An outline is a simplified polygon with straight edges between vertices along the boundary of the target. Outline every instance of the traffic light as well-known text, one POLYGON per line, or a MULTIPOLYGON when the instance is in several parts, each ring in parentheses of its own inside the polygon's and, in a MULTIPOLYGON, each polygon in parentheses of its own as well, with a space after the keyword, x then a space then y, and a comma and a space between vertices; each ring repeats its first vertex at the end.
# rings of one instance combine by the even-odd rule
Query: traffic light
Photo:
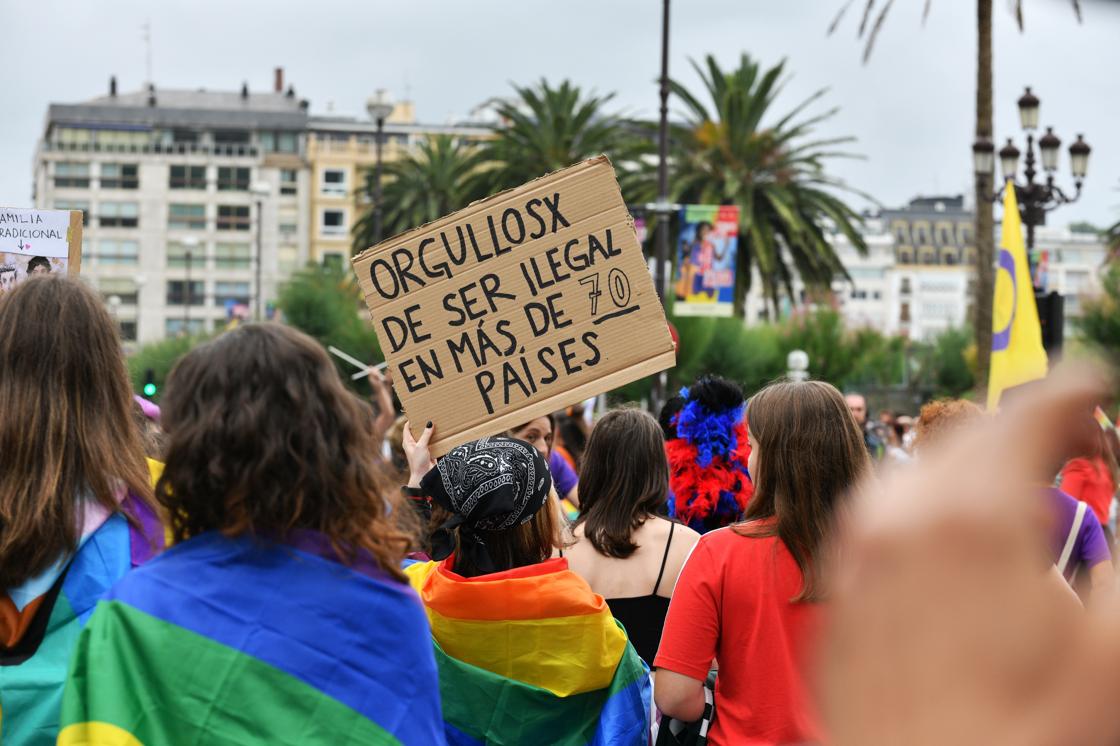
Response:
POLYGON ((144 385, 142 389, 144 396, 150 399, 156 395, 158 389, 157 388, 154 377, 154 371, 150 368, 145 371, 144 385))

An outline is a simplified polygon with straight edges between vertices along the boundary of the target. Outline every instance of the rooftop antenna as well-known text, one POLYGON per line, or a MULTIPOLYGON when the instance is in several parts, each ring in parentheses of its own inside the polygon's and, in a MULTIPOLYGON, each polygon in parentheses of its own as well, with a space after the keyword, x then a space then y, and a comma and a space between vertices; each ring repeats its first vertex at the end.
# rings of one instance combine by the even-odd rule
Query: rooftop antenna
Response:
POLYGON ((145 44, 146 83, 150 84, 153 83, 152 66, 151 22, 148 18, 142 26, 142 37, 145 44))

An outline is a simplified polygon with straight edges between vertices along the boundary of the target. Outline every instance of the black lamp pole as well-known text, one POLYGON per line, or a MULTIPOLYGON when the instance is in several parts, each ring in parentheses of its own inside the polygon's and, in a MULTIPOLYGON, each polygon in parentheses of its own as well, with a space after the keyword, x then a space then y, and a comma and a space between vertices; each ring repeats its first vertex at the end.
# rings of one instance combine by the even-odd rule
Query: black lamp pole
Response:
POLYGON ((382 156, 384 129, 384 115, 377 118, 376 139, 375 143, 376 155, 374 181, 374 244, 379 243, 382 239, 382 156))

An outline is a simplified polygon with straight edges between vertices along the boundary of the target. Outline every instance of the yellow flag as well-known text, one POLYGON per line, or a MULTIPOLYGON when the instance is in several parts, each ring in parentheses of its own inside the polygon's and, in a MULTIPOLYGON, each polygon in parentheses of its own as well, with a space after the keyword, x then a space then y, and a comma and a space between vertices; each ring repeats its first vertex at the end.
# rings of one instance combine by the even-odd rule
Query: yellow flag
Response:
POLYGON ((997 408, 1002 392, 1006 389, 1046 377, 1048 363, 1042 340, 1042 334, 1014 188, 1007 184, 993 304, 993 329, 987 405, 990 410, 997 408))

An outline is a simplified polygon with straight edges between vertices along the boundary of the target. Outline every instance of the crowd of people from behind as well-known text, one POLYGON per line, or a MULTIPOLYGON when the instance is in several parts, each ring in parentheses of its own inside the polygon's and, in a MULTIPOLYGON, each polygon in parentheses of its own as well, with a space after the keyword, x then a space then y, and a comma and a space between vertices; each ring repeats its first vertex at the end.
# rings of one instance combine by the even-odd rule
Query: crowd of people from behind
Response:
MULTIPOLYGON (((295 329, 272 323, 243 325, 193 349, 172 370, 159 406, 133 396, 113 321, 94 292, 73 279, 34 277, 0 298, 0 637, 0 739, 17 744, 234 743, 668 744, 890 743, 873 722, 834 715, 861 711, 841 682, 818 697, 817 679, 838 682, 835 660, 883 659, 872 636, 850 633, 839 653, 817 657, 832 628, 845 632, 851 587, 833 581, 862 498, 891 470, 929 481, 942 453, 996 419, 963 399, 927 403, 916 419, 886 413, 870 423, 866 397, 817 381, 775 381, 748 398, 734 382, 706 375, 680 391, 657 414, 624 405, 594 417, 586 406, 547 414, 433 457, 430 447, 437 426, 399 417, 388 380, 372 368, 373 401, 364 402, 347 389, 321 345, 295 329)), ((1044 512, 1046 562, 1029 570, 1030 587, 1055 607, 1104 611, 1115 600, 1113 502, 1117 484, 1116 436, 1079 403, 1065 408, 1061 440, 1042 449, 1020 499, 1044 512)), ((868 611, 894 611, 889 598, 874 597, 868 611)), ((918 678, 924 669, 899 671, 900 685, 918 678)), ((1038 408, 1055 399, 1044 392, 1025 403, 1038 408)))

